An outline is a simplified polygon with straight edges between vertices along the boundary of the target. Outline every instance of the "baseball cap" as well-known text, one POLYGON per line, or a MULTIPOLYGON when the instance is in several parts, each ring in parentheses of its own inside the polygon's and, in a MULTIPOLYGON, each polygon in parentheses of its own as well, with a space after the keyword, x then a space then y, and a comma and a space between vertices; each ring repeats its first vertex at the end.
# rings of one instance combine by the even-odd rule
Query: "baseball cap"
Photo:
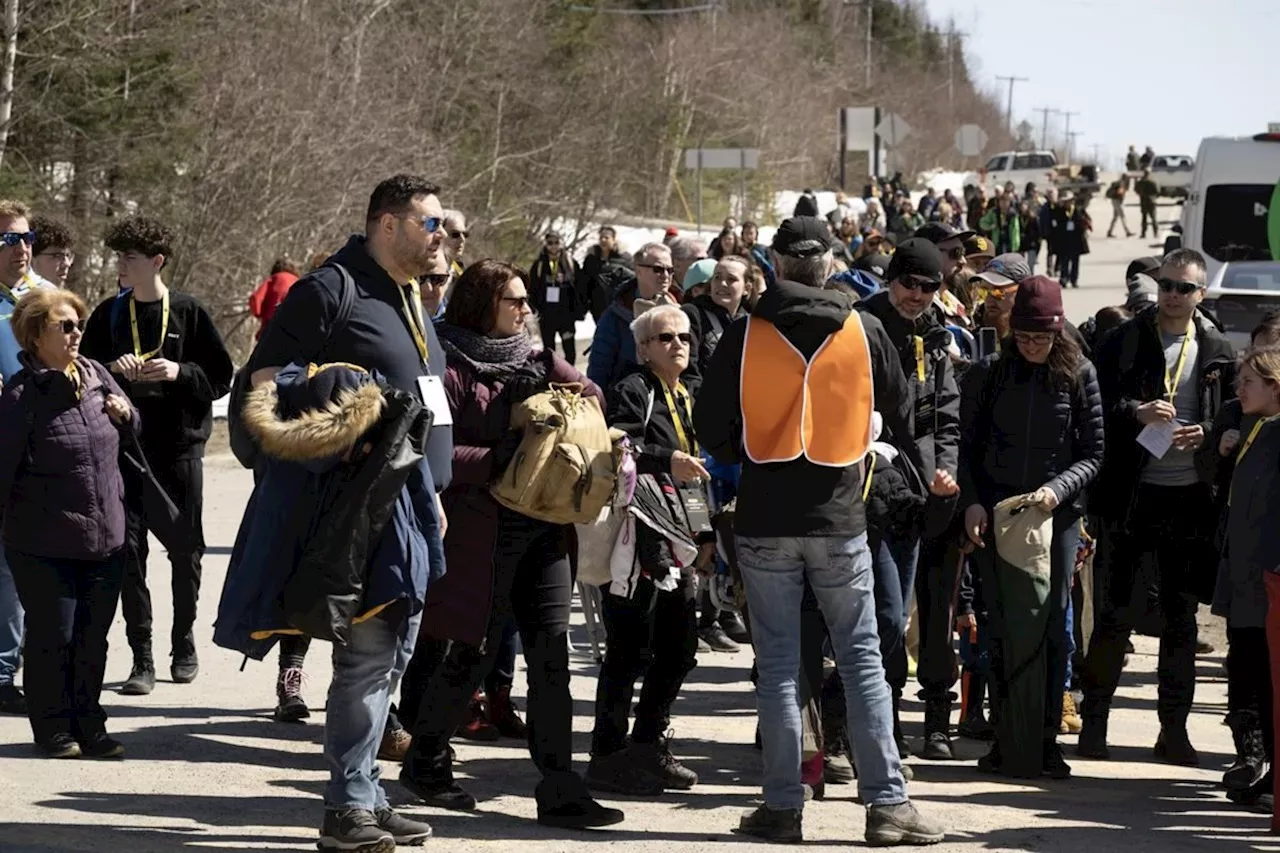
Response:
POLYGON ((899 246, 891 257, 885 273, 885 281, 891 281, 907 275, 924 277, 935 282, 942 282, 942 255, 935 244, 925 238, 911 238, 906 240, 899 246))
POLYGON ((794 216, 782 222, 777 230, 771 247, 780 255, 800 258, 811 257, 823 254, 831 248, 831 235, 827 222, 814 216, 794 216))
POLYGON ((954 228, 944 222, 931 222, 916 230, 913 236, 928 240, 936 245, 954 239, 964 241, 976 233, 970 230, 964 231, 954 228))
POLYGON ((710 280, 714 273, 717 262, 713 259, 701 259, 690 266, 686 273, 682 282, 682 289, 686 292, 697 286, 705 283, 710 280))
POLYGON ((890 263, 891 259, 890 255, 877 253, 863 256, 855 260, 853 264, 853 269, 870 272, 883 279, 890 263))
POLYGON ((993 286, 1004 287, 1021 282, 1032 274, 1024 256, 1018 253, 1006 253, 994 258, 985 265, 980 273, 971 277, 970 281, 981 280, 993 286))
POLYGON ((1144 274, 1150 276, 1161 267, 1161 259, 1153 256, 1144 256, 1136 259, 1129 264, 1126 270, 1125 277, 1126 283, 1130 283, 1137 274, 1144 274))
POLYGON ((994 255, 994 247, 989 239, 981 235, 972 232, 964 240, 965 253, 968 258, 977 258, 981 257, 992 258, 994 255))

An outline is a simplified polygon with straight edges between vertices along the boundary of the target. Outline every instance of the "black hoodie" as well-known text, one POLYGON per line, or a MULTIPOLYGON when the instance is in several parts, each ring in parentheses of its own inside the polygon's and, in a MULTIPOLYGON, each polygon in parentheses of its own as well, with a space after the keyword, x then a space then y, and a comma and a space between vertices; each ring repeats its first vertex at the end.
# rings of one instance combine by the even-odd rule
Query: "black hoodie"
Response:
MULTIPOLYGON (((722 464, 743 463, 738 492, 735 529, 740 535, 765 537, 856 536, 866 531, 865 511, 861 497, 862 472, 860 465, 838 468, 816 465, 803 458, 783 463, 755 464, 743 452, 742 415, 739 389, 746 322, 730 325, 708 364, 694 410, 694 423, 700 445, 722 464)), ((779 281, 763 295, 752 314, 770 321, 807 360, 829 336, 840 330, 854 307, 846 294, 823 290, 788 281, 779 281)), ((908 387, 893 346, 879 321, 872 314, 861 317, 871 356, 875 405, 889 430, 897 436, 910 433, 908 387)), ((916 446, 908 443, 904 450, 918 469, 923 469, 916 446)))

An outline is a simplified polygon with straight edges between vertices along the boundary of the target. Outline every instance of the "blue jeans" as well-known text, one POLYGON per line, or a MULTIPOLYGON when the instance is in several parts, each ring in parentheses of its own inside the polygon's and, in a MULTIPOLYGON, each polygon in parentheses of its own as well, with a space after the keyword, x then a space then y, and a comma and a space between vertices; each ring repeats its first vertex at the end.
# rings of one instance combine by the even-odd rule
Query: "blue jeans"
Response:
POLYGON ((331 777, 324 791, 325 808, 331 810, 354 808, 373 810, 387 806, 388 800, 380 782, 381 770, 375 756, 387 721, 393 686, 398 684, 412 655, 421 619, 421 612, 404 623, 393 624, 378 616, 352 625, 350 643, 345 647, 333 645, 333 674, 328 696, 323 753, 331 777))
POLYGON ((773 810, 804 808, 800 772, 802 734, 797 682, 800 669, 801 607, 807 578, 825 618, 843 685, 850 720, 849 735, 859 773, 859 793, 866 806, 905 803, 907 797, 893 732, 891 696, 882 665, 873 591, 873 567, 865 533, 854 537, 738 537, 738 557, 746 589, 758 668, 757 701, 763 749, 765 803, 773 810))
POLYGON ((894 695, 900 695, 904 689, 908 678, 905 637, 914 589, 920 546, 919 539, 913 537, 905 541, 897 541, 879 533, 871 532, 868 539, 873 561, 875 602, 881 654, 887 680, 894 695))
POLYGON ((1038 259, 1039 253, 1039 249, 1028 249, 1025 254, 1027 259, 1028 266, 1033 274, 1035 273, 1035 269, 1038 259))
POLYGON ((1073 675, 1073 658, 1077 650, 1075 634, 1075 615, 1072 588, 1074 580, 1074 575, 1069 575, 1065 616, 1066 626, 1065 650, 1066 654, 1066 665, 1064 687, 1064 692, 1069 691, 1073 675))
POLYGON ((0 549, 0 685, 10 685, 14 682, 18 666, 23 635, 24 611, 20 602, 12 573, 1 547, 0 549))

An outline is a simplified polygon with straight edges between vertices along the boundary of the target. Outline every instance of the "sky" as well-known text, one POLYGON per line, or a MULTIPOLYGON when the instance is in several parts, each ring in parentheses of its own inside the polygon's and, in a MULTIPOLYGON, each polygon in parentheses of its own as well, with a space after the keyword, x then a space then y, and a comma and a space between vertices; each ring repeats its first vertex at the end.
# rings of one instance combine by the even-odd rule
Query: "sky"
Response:
MULTIPOLYGON (((980 88, 999 93, 1001 105, 1007 103, 1008 83, 996 81, 996 75, 1030 78, 1014 85, 1014 125, 1025 119, 1033 125, 1038 143, 1043 123, 1037 107, 1078 112, 1071 119, 1076 154, 1092 155, 1094 144, 1105 167, 1116 167, 1130 145, 1154 147, 1156 153, 1196 155, 1200 139, 1209 136, 1247 136, 1266 131, 1269 122, 1280 122, 1280 0, 926 0, 914 0, 923 5, 932 21, 943 28, 953 18, 958 31, 966 33, 966 61, 980 88)), ((1049 137, 1063 139, 1064 118, 1050 116, 1049 137)))

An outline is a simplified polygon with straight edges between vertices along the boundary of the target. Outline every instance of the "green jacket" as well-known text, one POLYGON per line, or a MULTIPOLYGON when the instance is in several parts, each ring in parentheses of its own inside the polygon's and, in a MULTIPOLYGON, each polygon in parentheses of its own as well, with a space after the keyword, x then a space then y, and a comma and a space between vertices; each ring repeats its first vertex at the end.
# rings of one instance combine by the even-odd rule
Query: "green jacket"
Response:
POLYGON ((993 207, 980 217, 979 228, 990 236, 997 246, 997 254, 1021 251, 1021 226, 1019 214, 1011 207, 1007 219, 1001 228, 999 207, 993 207))

